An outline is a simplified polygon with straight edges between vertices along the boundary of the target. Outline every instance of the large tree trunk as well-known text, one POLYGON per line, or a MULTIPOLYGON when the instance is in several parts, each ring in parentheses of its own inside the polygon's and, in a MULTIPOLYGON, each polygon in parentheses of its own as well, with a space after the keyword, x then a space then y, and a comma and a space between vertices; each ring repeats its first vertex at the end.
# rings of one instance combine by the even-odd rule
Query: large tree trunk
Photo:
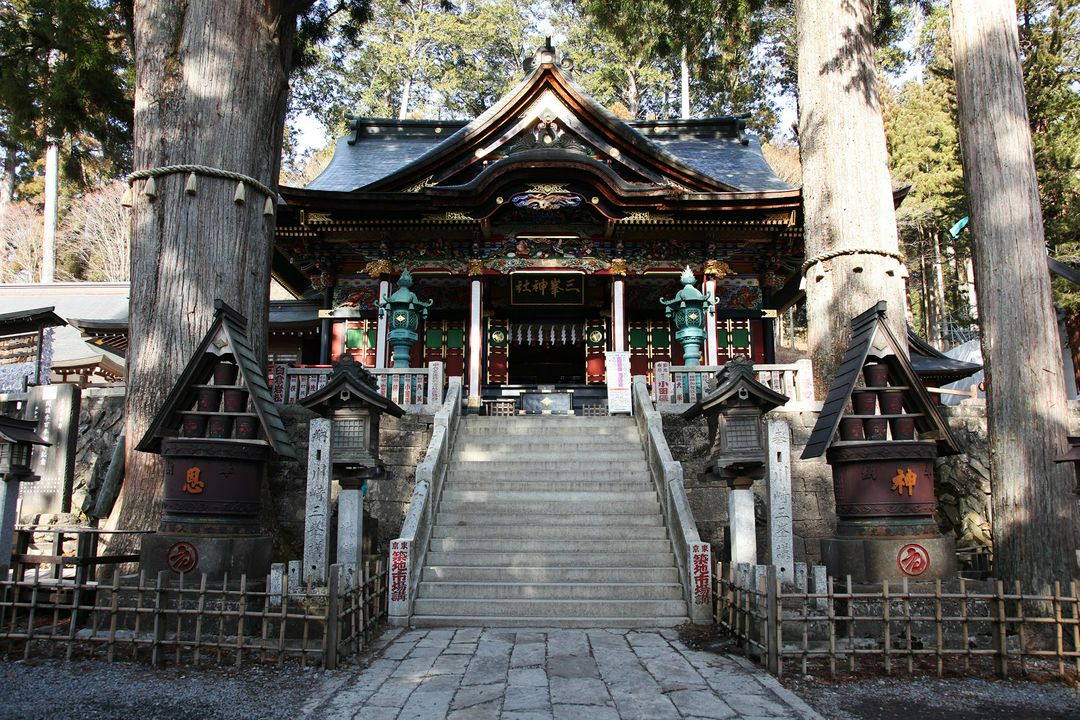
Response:
POLYGON ((906 302, 888 163, 873 52, 871 0, 797 0, 799 116, 799 137, 802 166, 806 258, 805 287, 807 299, 808 339, 818 390, 823 393, 850 338, 850 320, 879 301, 887 301, 889 324, 900 343, 906 344, 906 302))
MULTIPOLYGON (((162 477, 158 457, 133 450, 211 322, 214 298, 221 298, 248 317, 257 358, 265 353, 274 216, 263 215, 265 197, 248 186, 246 204, 234 203, 237 182, 199 175, 196 195, 185 193, 187 175, 174 174, 156 178, 156 200, 144 196, 145 181, 134 182, 126 432, 128 442, 125 483, 112 523, 121 528, 154 529, 159 519, 162 477)), ((179 164, 198 164, 243 174, 276 188, 296 14, 282 16, 282 1, 203 0, 175 3, 168 0, 144 0, 137 4, 135 22, 136 91, 134 168, 139 171, 179 164)))
POLYGON ((1052 462, 1066 450, 1066 406, 1061 350, 1045 257, 1044 234, 1019 53, 1014 0, 951 0, 951 19, 965 188, 970 210, 978 305, 986 376, 995 575, 1042 592, 1055 580, 1067 581, 1077 576, 1074 480, 1073 468, 1052 462))

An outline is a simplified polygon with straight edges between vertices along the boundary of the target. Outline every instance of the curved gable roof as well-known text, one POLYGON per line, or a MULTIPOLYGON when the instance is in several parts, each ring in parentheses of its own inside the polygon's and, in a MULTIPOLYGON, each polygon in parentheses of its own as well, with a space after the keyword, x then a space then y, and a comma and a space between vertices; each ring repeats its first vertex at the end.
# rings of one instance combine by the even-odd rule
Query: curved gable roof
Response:
POLYGON ((464 181, 454 175, 477 173, 477 166, 505 163, 540 122, 550 122, 567 144, 545 147, 572 155, 587 152, 641 182, 656 187, 670 187, 672 192, 721 192, 790 190, 768 167, 756 139, 744 133, 744 119, 731 117, 684 121, 623 122, 589 96, 556 65, 552 51, 519 84, 473 121, 389 120, 353 120, 353 137, 339 139, 331 164, 305 189, 340 192, 362 191, 417 191, 426 186, 459 186, 464 181))

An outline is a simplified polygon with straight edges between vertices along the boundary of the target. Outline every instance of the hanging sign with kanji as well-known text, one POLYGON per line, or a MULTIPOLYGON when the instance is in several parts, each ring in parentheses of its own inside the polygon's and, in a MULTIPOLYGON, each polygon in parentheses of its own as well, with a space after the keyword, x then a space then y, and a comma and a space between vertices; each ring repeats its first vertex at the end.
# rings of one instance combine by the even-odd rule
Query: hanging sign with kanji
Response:
POLYGON ((511 305, 582 305, 584 300, 584 276, 576 273, 542 273, 522 272, 511 275, 511 305))

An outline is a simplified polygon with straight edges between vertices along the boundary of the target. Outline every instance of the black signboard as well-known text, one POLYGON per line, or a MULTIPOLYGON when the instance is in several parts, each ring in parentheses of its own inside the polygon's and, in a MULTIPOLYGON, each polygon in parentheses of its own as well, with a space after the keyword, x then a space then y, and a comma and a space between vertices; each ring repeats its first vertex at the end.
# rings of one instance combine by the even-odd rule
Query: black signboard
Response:
POLYGON ((511 278, 511 305, 582 305, 584 297, 584 275, 575 273, 516 273, 511 278))

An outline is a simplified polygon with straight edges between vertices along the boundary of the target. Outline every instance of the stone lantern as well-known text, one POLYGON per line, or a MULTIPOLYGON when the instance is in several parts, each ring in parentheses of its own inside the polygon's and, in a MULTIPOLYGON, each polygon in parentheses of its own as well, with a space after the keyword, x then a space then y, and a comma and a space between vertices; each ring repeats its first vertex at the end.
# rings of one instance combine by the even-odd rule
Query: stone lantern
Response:
POLYGON ((418 339, 417 331, 420 319, 426 319, 428 310, 434 301, 422 301, 411 289, 414 280, 406 269, 401 275, 394 293, 378 302, 380 316, 389 316, 389 329, 388 338, 393 351, 393 367, 398 368, 410 368, 410 355, 412 346, 418 339))
POLYGON ((0 496, 0 579, 6 578, 9 562, 11 557, 14 526, 17 520, 16 509, 19 493, 20 483, 37 481, 38 477, 33 474, 31 467, 33 445, 50 445, 36 434, 37 421, 19 420, 0 415, 0 483, 3 487, 0 496))
POLYGON ((306 578, 315 581, 325 580, 329 565, 329 536, 327 523, 332 481, 336 479, 341 489, 337 501, 337 563, 343 566, 350 582, 359 578, 362 559, 363 522, 363 499, 366 483, 384 476, 385 468, 380 457, 379 438, 380 416, 385 413, 398 418, 405 414, 403 409, 380 393, 375 377, 362 365, 346 354, 336 361, 327 384, 317 392, 304 398, 300 403, 323 417, 312 421, 310 431, 308 485, 305 531, 304 569, 306 578))
POLYGON ((763 430, 765 414, 787 402, 788 398, 756 380, 751 360, 739 356, 726 364, 716 375, 716 387, 682 414, 683 419, 693 419, 703 415, 707 418, 711 445, 707 462, 700 479, 725 482, 730 490, 728 497, 730 537, 728 542, 732 562, 756 563, 756 534, 754 524, 753 482, 763 477, 767 459, 763 430))
POLYGON ((704 294, 695 286, 696 280, 688 265, 680 277, 683 287, 672 300, 659 299, 665 307, 665 317, 673 318, 676 328, 675 338, 683 346, 684 363, 687 367, 700 365, 701 350, 706 334, 706 314, 713 312, 718 300, 710 295, 704 294))

